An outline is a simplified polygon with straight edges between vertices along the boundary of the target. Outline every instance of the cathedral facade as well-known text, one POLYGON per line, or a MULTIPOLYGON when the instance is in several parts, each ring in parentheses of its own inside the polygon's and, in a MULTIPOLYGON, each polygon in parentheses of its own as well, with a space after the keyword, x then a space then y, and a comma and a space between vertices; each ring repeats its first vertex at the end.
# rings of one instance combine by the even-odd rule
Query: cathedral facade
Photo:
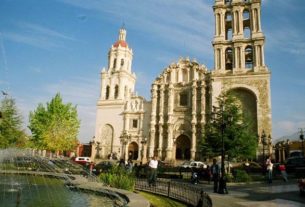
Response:
MULTIPOLYGON (((258 135, 257 141, 261 149, 262 145, 261 134, 272 134, 271 119, 270 72, 264 62, 264 46, 265 38, 261 28, 261 0, 216 0, 213 7, 215 19, 215 33, 213 41, 215 67, 209 71, 205 66, 187 58, 181 58, 175 63, 171 64, 156 78, 151 87, 151 101, 146 100, 135 93, 136 76, 132 71, 132 64, 133 52, 126 42, 126 30, 122 27, 119 32, 119 38, 111 47, 108 54, 108 67, 101 70, 101 82, 100 97, 97 104, 96 127, 93 149, 92 158, 106 158, 113 155, 119 158, 138 160, 144 162, 154 155, 158 155, 159 159, 168 161, 179 160, 201 160, 199 147, 207 117, 213 106, 217 105, 217 97, 223 92, 228 92, 237 98, 243 111, 253 120, 253 132, 258 135)), ((269 135, 268 148, 271 153, 271 136, 269 135)))

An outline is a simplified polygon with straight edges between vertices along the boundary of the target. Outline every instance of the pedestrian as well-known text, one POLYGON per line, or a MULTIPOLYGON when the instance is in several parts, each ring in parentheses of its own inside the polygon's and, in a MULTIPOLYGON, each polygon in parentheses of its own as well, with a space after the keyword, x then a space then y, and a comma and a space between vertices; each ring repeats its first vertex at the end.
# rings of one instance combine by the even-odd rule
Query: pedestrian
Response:
POLYGON ((91 170, 89 172, 91 176, 93 171, 94 166, 94 162, 90 162, 89 169, 91 170))
POLYGON ((286 168, 283 162, 279 165, 279 170, 281 173, 283 179, 286 183, 288 180, 287 175, 286 168))
POLYGON ((128 160, 128 162, 126 166, 127 171, 128 173, 132 173, 133 164, 132 160, 128 160))
POLYGON ((149 170, 148 177, 148 182, 149 186, 153 185, 154 187, 156 184, 157 175, 157 171, 158 163, 157 156, 155 155, 149 162, 148 166, 149 170))
POLYGON ((266 161, 266 165, 268 176, 268 183, 272 183, 272 177, 273 169, 273 165, 270 155, 266 161))
POLYGON ((214 193, 217 193, 218 192, 219 182, 220 169, 217 163, 215 162, 217 162, 216 159, 213 159, 213 163, 210 169, 211 169, 212 178, 214 183, 214 193))

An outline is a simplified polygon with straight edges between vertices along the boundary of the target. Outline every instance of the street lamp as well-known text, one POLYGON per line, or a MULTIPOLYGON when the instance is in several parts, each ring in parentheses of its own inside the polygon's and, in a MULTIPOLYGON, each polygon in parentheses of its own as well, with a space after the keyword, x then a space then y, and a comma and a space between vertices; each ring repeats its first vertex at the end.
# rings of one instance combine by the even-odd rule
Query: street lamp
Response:
POLYGON ((304 156, 304 135, 302 127, 300 130, 300 137, 302 144, 302 156, 304 156))

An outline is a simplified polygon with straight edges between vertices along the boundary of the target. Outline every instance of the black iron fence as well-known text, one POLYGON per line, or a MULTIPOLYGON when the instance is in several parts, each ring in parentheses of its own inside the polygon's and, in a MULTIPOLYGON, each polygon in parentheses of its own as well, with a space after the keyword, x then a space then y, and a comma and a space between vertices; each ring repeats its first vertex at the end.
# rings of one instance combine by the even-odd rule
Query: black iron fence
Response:
POLYGON ((208 194, 203 191, 200 187, 195 185, 191 185, 188 183, 173 181, 162 179, 158 179, 155 186, 149 186, 147 180, 148 179, 137 179, 135 189, 137 190, 144 191, 169 197, 175 199, 192 206, 198 206, 198 203, 200 203, 200 207, 212 207, 212 201, 208 194))

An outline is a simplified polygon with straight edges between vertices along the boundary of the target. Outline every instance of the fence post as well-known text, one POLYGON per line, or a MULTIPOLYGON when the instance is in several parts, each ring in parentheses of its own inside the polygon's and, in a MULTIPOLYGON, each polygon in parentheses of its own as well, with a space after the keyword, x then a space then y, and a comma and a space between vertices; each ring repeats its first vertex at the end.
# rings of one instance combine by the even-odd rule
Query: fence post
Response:
POLYGON ((170 181, 168 181, 168 197, 170 197, 170 190, 171 184, 170 186, 170 181))

